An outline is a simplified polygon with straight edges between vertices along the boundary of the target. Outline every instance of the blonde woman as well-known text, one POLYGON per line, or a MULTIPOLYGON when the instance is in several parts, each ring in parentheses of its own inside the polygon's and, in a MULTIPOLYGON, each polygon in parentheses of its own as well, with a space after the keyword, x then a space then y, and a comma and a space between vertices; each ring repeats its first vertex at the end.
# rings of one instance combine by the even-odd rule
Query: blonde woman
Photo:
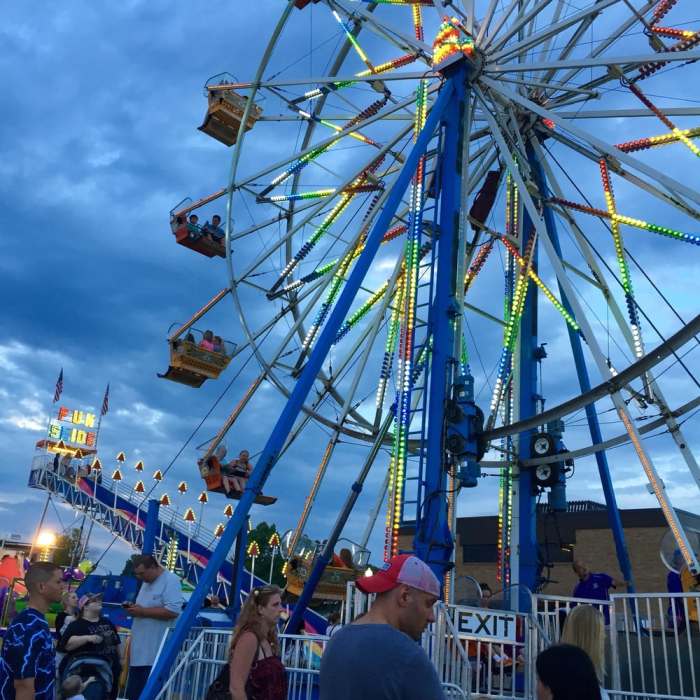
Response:
POLYGON ((574 645, 585 651, 592 661, 600 684, 604 683, 605 669, 605 621, 603 613, 592 605, 578 605, 571 610, 566 619, 560 643, 574 645))
POLYGON ((276 627, 282 610, 280 587, 270 585, 253 589, 243 606, 233 633, 229 654, 229 662, 209 689, 206 700, 285 700, 287 695, 286 671, 280 657, 280 645, 276 627))

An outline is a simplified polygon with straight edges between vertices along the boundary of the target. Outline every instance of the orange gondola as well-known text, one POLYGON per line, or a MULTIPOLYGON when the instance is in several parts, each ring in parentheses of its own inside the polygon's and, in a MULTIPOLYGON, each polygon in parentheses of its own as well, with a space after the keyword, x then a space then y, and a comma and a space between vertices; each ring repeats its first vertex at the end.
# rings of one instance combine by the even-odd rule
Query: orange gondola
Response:
MULTIPOLYGON (((201 461, 198 463, 200 474, 204 480, 208 491, 223 494, 228 498, 238 500, 242 497, 242 492, 232 490, 228 492, 224 491, 220 460, 215 455, 211 455, 205 462, 201 461)), ((255 499, 255 503, 266 506, 274 504, 278 499, 275 497, 259 494, 255 499)))
POLYGON ((178 216, 171 220, 171 229, 175 238, 177 243, 206 256, 210 258, 216 256, 225 257, 225 250, 223 238, 219 239, 214 238, 210 232, 195 224, 188 223, 184 216, 178 216))

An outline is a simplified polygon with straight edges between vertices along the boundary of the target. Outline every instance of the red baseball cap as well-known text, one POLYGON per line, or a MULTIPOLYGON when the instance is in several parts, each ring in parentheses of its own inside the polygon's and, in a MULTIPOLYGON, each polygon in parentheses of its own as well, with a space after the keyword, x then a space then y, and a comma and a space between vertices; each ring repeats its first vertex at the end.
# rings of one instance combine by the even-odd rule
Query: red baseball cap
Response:
POLYGON ((386 563, 383 569, 370 576, 357 578, 356 586, 364 593, 381 593, 389 591, 402 584, 406 585, 434 596, 440 598, 441 594, 439 581, 427 564, 414 555, 408 554, 401 554, 394 557, 386 563))

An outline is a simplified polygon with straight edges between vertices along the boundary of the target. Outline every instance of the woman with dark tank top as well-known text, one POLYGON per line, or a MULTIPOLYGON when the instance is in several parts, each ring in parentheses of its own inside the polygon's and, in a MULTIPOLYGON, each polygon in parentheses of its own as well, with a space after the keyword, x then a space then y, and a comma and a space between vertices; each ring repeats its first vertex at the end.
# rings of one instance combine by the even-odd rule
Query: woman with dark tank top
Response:
POLYGON ((277 630, 277 623, 282 612, 281 589, 276 586, 265 586, 253 589, 242 609, 232 638, 229 656, 229 690, 233 700, 285 700, 287 695, 287 685, 286 672, 280 657, 280 646, 277 630))

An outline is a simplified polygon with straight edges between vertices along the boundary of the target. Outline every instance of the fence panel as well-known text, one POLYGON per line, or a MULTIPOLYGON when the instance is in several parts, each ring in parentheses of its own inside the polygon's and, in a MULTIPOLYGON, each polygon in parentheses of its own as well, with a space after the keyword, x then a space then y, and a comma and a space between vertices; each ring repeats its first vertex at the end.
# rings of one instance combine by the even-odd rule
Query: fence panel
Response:
MULTIPOLYGON (((208 688, 219 673, 227 659, 231 633, 227 630, 207 629, 193 629, 182 649, 171 674, 168 680, 157 696, 157 700, 187 700, 204 697, 208 688)), ((318 694, 318 678, 321 657, 327 641, 327 637, 307 635, 280 635, 281 655, 287 671, 288 691, 287 700, 310 700, 318 694)))
POLYGON ((700 606, 700 592, 695 593, 614 594, 612 600, 614 613, 611 627, 613 666, 613 686, 616 697, 639 697, 641 693, 644 697, 657 698, 696 698, 700 696, 700 625, 698 617, 700 606))

